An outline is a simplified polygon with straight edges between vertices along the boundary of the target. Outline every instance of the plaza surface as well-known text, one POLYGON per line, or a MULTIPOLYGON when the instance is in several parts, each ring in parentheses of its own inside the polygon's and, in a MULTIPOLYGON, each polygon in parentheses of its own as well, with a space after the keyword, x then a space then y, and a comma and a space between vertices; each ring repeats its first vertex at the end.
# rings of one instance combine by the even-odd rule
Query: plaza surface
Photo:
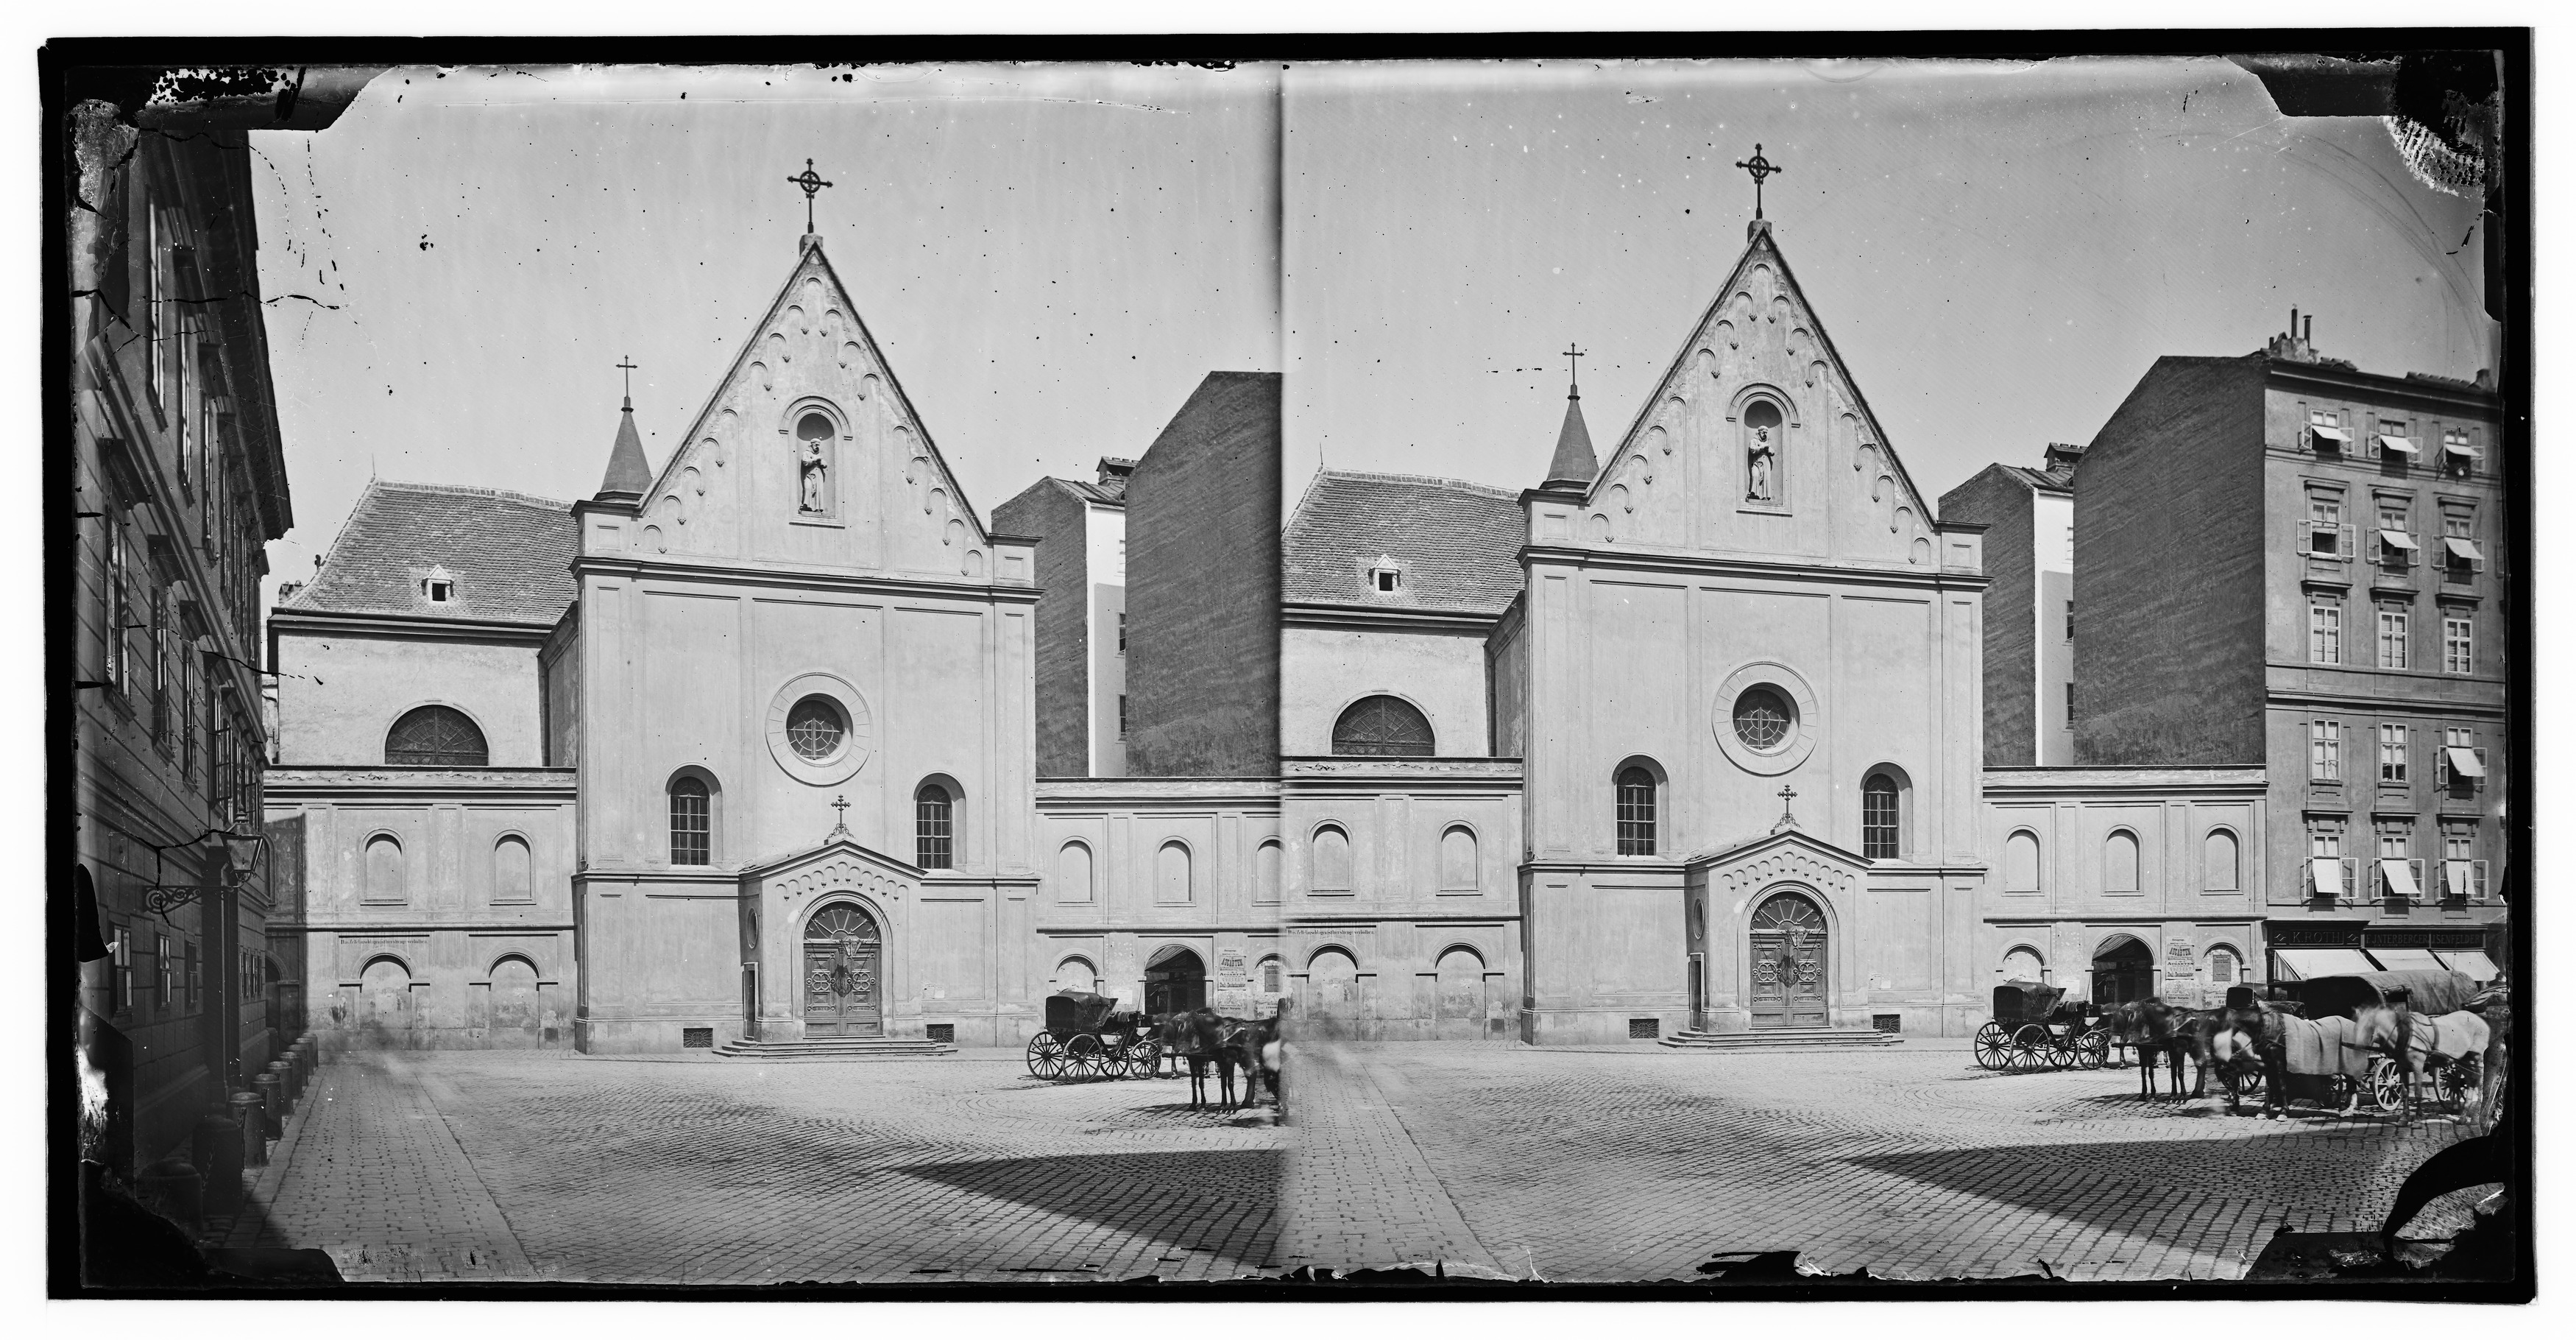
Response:
POLYGON ((1796 1250, 1801 1270, 1891 1278, 2240 1279, 2274 1232, 2374 1229, 2407 1171, 2461 1133, 2455 1124, 2307 1115, 2287 1123, 2228 1117, 2222 1099, 2140 1102, 2129 1070, 1998 1075, 1976 1069, 1964 1049, 1931 1039, 1884 1050, 1705 1054, 1655 1048, 1536 1049, 1503 1044, 1312 1044, 1294 1055, 1287 1127, 1259 1112, 1189 1111, 1181 1079, 1059 1084, 1031 1080, 1017 1054, 981 1052, 903 1061, 793 1063, 502 1052, 351 1052, 331 1062, 262 1175, 231 1245, 322 1248, 352 1281, 704 1284, 1226 1279, 1294 1270, 1439 1263, 1446 1274, 1568 1281, 1691 1279, 1717 1253, 1796 1250))

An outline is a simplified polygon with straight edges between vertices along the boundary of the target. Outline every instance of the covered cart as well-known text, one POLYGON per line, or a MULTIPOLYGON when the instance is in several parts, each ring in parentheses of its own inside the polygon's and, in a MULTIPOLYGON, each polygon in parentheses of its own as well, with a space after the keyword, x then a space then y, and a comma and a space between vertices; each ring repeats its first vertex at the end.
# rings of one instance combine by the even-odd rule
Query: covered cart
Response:
POLYGON ((1138 1012, 1118 1012, 1116 999, 1069 990, 1052 993, 1044 1003, 1046 1027, 1032 1037, 1027 1052, 1029 1072, 1040 1079, 1093 1079, 1152 1076, 1161 1052, 1150 1019, 1138 1012))
POLYGON ((1993 995, 1993 1018, 1980 1029, 1973 1042, 1977 1063, 1988 1070, 2026 1072, 2047 1068, 2099 1069, 2107 1062, 2110 1032, 2098 1022, 2098 1013, 2086 1002, 2066 1002, 2064 987, 2017 980, 1995 987, 1993 995))
MULTIPOLYGON (((2395 1112, 2405 1107, 2405 1081, 2393 1059, 2362 1047, 2351 1030, 2356 1016, 2365 1008, 2401 1006, 2421 1016, 2437 1017, 2468 1009, 2479 988, 2467 975, 2453 971, 2403 970, 2319 975, 2287 984, 2303 1017, 2285 1022, 2287 1091, 2281 1096, 2345 1107, 2356 1089, 2382 1111, 2395 1112)), ((2428 1077, 2444 1100, 2454 1101, 2474 1082, 2477 1058, 2453 1058, 2428 1077)))

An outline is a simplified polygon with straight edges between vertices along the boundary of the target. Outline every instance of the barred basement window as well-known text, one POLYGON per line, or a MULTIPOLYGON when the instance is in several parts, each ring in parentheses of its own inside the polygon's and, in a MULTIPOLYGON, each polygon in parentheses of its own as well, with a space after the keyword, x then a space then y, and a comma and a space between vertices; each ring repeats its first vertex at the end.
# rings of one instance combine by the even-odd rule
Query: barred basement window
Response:
POLYGON ((916 822, 917 864, 924 869, 953 869, 953 798, 945 788, 936 783, 927 783, 916 794, 916 822))
POLYGON ((1620 855, 1654 855, 1656 850, 1656 783, 1653 774, 1643 767, 1631 767, 1622 771, 1616 779, 1617 829, 1617 850, 1620 855))
POLYGON ((672 783, 669 793, 669 821, 670 861, 673 865, 705 866, 711 861, 711 832, 709 792, 705 782, 693 776, 682 776, 672 783))

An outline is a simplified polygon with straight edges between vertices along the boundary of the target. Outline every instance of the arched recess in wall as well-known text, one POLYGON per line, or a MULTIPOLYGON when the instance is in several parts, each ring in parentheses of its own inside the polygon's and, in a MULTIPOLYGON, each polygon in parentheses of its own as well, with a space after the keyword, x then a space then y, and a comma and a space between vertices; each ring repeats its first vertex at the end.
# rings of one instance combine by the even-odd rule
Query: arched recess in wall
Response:
POLYGON ((1156 852, 1154 879, 1155 899, 1158 904, 1185 904, 1192 901, 1192 851, 1186 843, 1177 838, 1162 843, 1156 852))
POLYGON ((1336 946, 1328 946, 1311 953, 1307 967, 1307 987, 1314 1012, 1327 1016, 1346 1016, 1356 1013, 1360 1004, 1360 990, 1356 960, 1349 950, 1336 946))
POLYGON ((396 836, 387 832, 378 832, 367 838, 363 848, 361 900, 371 903, 399 903, 407 901, 407 865, 402 844, 396 836))
POLYGON ((1088 844, 1078 839, 1063 844, 1057 859, 1056 880, 1056 894, 1059 902, 1088 903, 1094 899, 1094 856, 1088 844))
POLYGON ((495 842, 492 857, 491 897, 494 903, 524 903, 533 901, 533 866, 529 844, 523 835, 514 832, 501 835, 495 842))
POLYGON ((2004 955, 2001 966, 2004 979, 2010 981, 2041 982, 2045 980, 2046 963, 2044 957, 2033 946, 2017 945, 2004 955))
POLYGON ((361 1027, 376 1030, 398 1029, 408 1025, 412 1012, 411 990, 413 979, 409 966, 396 955, 382 954, 369 959, 362 968, 358 979, 359 1001, 359 1022, 361 1027))
POLYGON ((1252 901, 1257 904, 1275 905, 1281 901, 1283 856, 1283 846, 1277 838, 1263 840, 1256 849, 1254 859, 1252 901))
POLYGON ((1435 962, 1436 1018, 1445 1028, 1444 1036, 1471 1035, 1482 1029, 1489 1007, 1485 960, 1472 946, 1450 945, 1435 962))
POLYGON ((1349 835, 1338 825, 1329 823, 1316 828, 1311 844, 1313 854, 1312 889, 1318 892, 1349 892, 1352 887, 1352 865, 1349 835))
POLYGON ((1415 705, 1393 695, 1379 694, 1361 698, 1347 706, 1336 720, 1332 735, 1332 754, 1345 756, 1428 757, 1436 753, 1436 739, 1427 715, 1415 705))
POLYGON ((485 976, 488 992, 488 1026, 499 1030, 533 1032, 539 1026, 541 977, 533 961, 523 954, 509 953, 499 957, 490 966, 485 976))
POLYGON ((482 767, 488 765, 488 747, 482 730, 466 713, 441 703, 416 707, 402 714, 387 732, 385 748, 386 763, 390 766, 453 767, 482 767))
POLYGON ((1263 958, 1257 966, 1256 977, 1257 988, 1261 993, 1276 996, 1283 992, 1285 985, 1285 962, 1279 955, 1271 955, 1263 958))
POLYGON ((2240 845, 2234 831, 2218 826, 2207 833, 2204 840, 2203 890, 2212 891, 2237 891, 2241 886, 2240 845))
POLYGON ((2140 891, 2140 849, 2138 839, 2134 832, 2124 828, 2114 830, 2105 838, 2102 858, 2103 890, 2114 893, 2140 891))
POLYGON ((1466 823, 1451 824, 1441 835, 1439 851, 1439 867, 1440 887, 1444 892, 1467 892, 1477 890, 1480 882, 1478 843, 1474 832, 1466 823))
POLYGON ((1055 970, 1054 981, 1057 989, 1096 992, 1099 982, 1097 970, 1088 959, 1080 956, 1068 956, 1061 961, 1055 970))
POLYGON ((2004 855, 2004 888, 2006 892, 2039 892, 2041 885, 2041 847, 2037 835, 2027 828, 2013 831, 2006 839, 2004 855))
POLYGON ((2244 956, 2234 945, 2222 942, 2211 946, 2205 954, 2211 984, 2222 987, 2237 984, 2243 972, 2244 956))

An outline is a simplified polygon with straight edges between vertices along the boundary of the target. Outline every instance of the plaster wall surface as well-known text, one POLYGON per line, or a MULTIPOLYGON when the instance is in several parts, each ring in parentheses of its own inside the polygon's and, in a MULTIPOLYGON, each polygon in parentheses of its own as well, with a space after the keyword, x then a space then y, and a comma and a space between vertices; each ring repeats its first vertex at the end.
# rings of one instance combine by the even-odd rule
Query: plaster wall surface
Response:
POLYGON ((1442 756, 1480 756, 1490 754, 1486 640, 1481 632, 1408 632, 1346 629, 1293 624, 1280 630, 1281 710, 1279 728, 1282 749, 1289 755, 1322 755, 1332 753, 1332 731, 1342 712, 1361 698, 1382 694, 1402 698, 1423 712, 1433 728, 1435 753, 1442 756))
POLYGON ((546 763, 540 716, 540 682, 535 641, 502 643, 383 636, 350 631, 298 632, 275 638, 280 684, 280 762, 288 766, 383 765, 388 730, 407 710, 433 703, 455 708, 473 720, 483 733, 492 767, 538 767, 546 763))

